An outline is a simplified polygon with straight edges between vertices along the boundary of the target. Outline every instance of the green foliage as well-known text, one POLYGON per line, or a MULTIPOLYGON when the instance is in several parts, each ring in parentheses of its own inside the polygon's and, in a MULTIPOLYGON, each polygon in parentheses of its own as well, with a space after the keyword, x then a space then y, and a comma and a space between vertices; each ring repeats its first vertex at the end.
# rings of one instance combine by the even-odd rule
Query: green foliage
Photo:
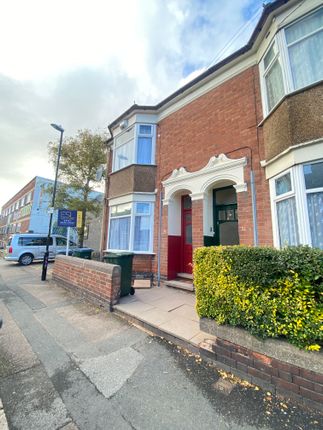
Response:
MULTIPOLYGON (((98 134, 94 134, 87 130, 79 130, 76 136, 64 140, 61 151, 61 157, 59 167, 59 180, 62 181, 59 185, 57 191, 55 207, 79 210, 83 212, 82 228, 80 230, 80 244, 82 247, 86 217, 86 213, 90 212, 96 215, 100 212, 102 206, 102 202, 90 198, 90 193, 98 186, 101 179, 98 181, 96 177, 96 173, 101 166, 106 164, 107 159, 106 152, 105 137, 98 134)), ((56 167, 58 150, 58 142, 50 142, 48 148, 50 161, 56 167)), ((52 186, 47 190, 52 194, 52 186)))
POLYGON ((243 327, 253 334, 263 338, 270 337, 285 337, 290 343, 311 350, 318 350, 323 341, 323 251, 306 247, 292 247, 279 250, 271 248, 256 248, 240 246, 230 247, 210 247, 196 249, 194 256, 194 278, 197 300, 197 311, 200 317, 206 317, 215 319, 217 323, 243 327))

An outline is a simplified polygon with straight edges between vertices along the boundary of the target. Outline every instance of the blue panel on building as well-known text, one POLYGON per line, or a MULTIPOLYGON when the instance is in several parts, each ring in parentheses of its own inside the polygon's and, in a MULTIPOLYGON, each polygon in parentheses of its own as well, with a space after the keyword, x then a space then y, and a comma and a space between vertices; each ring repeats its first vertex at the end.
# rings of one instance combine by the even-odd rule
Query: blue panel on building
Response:
POLYGON ((58 220, 57 222, 59 227, 75 227, 77 223, 77 210, 73 210, 59 209, 58 212, 58 220))

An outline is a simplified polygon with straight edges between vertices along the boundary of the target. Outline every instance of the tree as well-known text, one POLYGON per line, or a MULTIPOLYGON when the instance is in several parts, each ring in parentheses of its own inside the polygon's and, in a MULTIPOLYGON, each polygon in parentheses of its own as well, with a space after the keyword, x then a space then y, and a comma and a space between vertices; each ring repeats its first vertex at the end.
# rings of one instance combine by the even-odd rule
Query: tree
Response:
MULTIPOLYGON (((58 176, 60 181, 58 185, 55 203, 55 208, 64 208, 82 211, 82 225, 79 231, 79 240, 80 246, 83 246, 84 234, 87 213, 91 213, 98 215, 102 207, 102 202, 91 198, 91 194, 97 185, 101 182, 101 178, 97 177, 97 173, 101 166, 106 164, 106 152, 105 137, 98 134, 92 134, 88 129, 83 130, 79 130, 76 136, 64 140, 62 147, 58 176)), ((58 142, 49 142, 48 148, 50 161, 55 167, 57 162, 58 146, 58 142)))

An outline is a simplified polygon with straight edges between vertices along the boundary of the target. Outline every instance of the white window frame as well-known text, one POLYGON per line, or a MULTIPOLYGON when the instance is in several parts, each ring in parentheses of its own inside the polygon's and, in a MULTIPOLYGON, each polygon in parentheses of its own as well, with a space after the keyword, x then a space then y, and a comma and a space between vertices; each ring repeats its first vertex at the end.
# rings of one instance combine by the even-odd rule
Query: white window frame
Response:
POLYGON ((279 230, 278 226, 277 209, 277 203, 291 197, 295 197, 296 210, 298 227, 299 240, 300 244, 312 246, 312 240, 309 221, 307 198, 307 194, 319 192, 323 192, 323 187, 310 189, 306 189, 305 184, 305 177, 303 169, 304 165, 312 165, 318 163, 322 163, 323 159, 319 159, 317 160, 309 161, 292 167, 282 172, 270 179, 269 185, 270 187, 271 205, 271 209, 273 232, 273 241, 275 247, 280 248, 279 230), (292 190, 279 196, 276 195, 275 183, 277 179, 287 174, 290 173, 291 177, 292 190))
POLYGON ((123 131, 124 132, 114 137, 113 150, 112 171, 113 173, 128 167, 133 164, 140 164, 137 162, 138 144, 138 137, 152 137, 152 145, 151 162, 143 165, 155 165, 156 137, 156 124, 150 123, 144 122, 146 123, 136 123, 129 126, 127 130, 123 131), (133 139, 131 139, 117 146, 117 138, 124 134, 128 132, 132 127, 135 127, 134 131, 133 144, 131 155, 132 157, 129 164, 121 168, 116 168, 115 165, 116 149, 120 147, 129 143, 133 139), (140 126, 147 126, 151 127, 152 132, 148 135, 139 133, 140 126))
POLYGON ((152 145, 151 158, 150 163, 144 164, 145 165, 151 165, 155 164, 155 152, 156 130, 156 126, 155 124, 143 123, 138 123, 137 125, 136 123, 135 138, 135 164, 139 164, 138 161, 138 141, 139 137, 148 137, 152 139, 152 145), (140 131, 140 126, 147 126, 151 127, 151 133, 149 134, 141 134, 140 131))
POLYGON ((108 236, 107 239, 107 250, 113 252, 132 252, 136 254, 146 254, 150 255, 153 254, 154 225, 155 194, 138 194, 136 195, 127 196, 127 200, 125 202, 122 198, 113 199, 109 204, 108 236), (146 251, 138 251, 134 250, 135 219, 136 215, 145 215, 143 214, 139 214, 135 211, 136 203, 145 203, 149 204, 150 210, 149 217, 150 215, 150 238, 149 249, 146 251), (111 218, 114 219, 128 217, 130 216, 130 224, 129 245, 129 249, 115 249, 109 248, 110 236, 110 224, 111 218), (130 214, 113 217, 111 217, 111 207, 118 205, 119 204, 127 203, 131 204, 131 212, 130 214))
MULTIPOLYGON (((299 88, 296 89, 294 84, 291 67, 288 47, 285 32, 287 28, 296 23, 301 21, 310 15, 318 11, 322 7, 318 7, 299 18, 278 31, 264 53, 259 63, 260 79, 261 94, 264 116, 265 117, 276 108, 276 107, 286 95, 294 91, 302 90, 299 88), (276 59, 278 55, 278 60, 280 63, 283 79, 283 84, 285 93, 269 111, 267 92, 265 79, 265 75, 268 71, 268 66, 265 72, 264 59, 271 48, 276 43, 277 50, 276 59)), ((298 42, 322 30, 319 29, 303 37, 294 43, 300 43, 298 42)), ((309 86, 314 84, 319 81, 309 83, 309 86)))

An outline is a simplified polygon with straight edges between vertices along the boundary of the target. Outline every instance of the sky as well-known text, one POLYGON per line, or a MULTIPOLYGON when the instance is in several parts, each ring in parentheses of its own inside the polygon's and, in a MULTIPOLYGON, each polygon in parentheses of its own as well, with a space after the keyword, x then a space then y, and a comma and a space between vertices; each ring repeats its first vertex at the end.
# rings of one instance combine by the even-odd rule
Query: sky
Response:
POLYGON ((260 16, 263 0, 54 0, 0 0, 1 13, 0 38, 0 207, 35 176, 54 178, 54 169, 48 162, 47 144, 59 138, 59 133, 49 126, 53 122, 63 126, 66 138, 74 136, 78 130, 87 128, 95 132, 107 133, 107 125, 134 103, 152 105, 157 103, 209 67, 230 54, 246 43, 260 16))

